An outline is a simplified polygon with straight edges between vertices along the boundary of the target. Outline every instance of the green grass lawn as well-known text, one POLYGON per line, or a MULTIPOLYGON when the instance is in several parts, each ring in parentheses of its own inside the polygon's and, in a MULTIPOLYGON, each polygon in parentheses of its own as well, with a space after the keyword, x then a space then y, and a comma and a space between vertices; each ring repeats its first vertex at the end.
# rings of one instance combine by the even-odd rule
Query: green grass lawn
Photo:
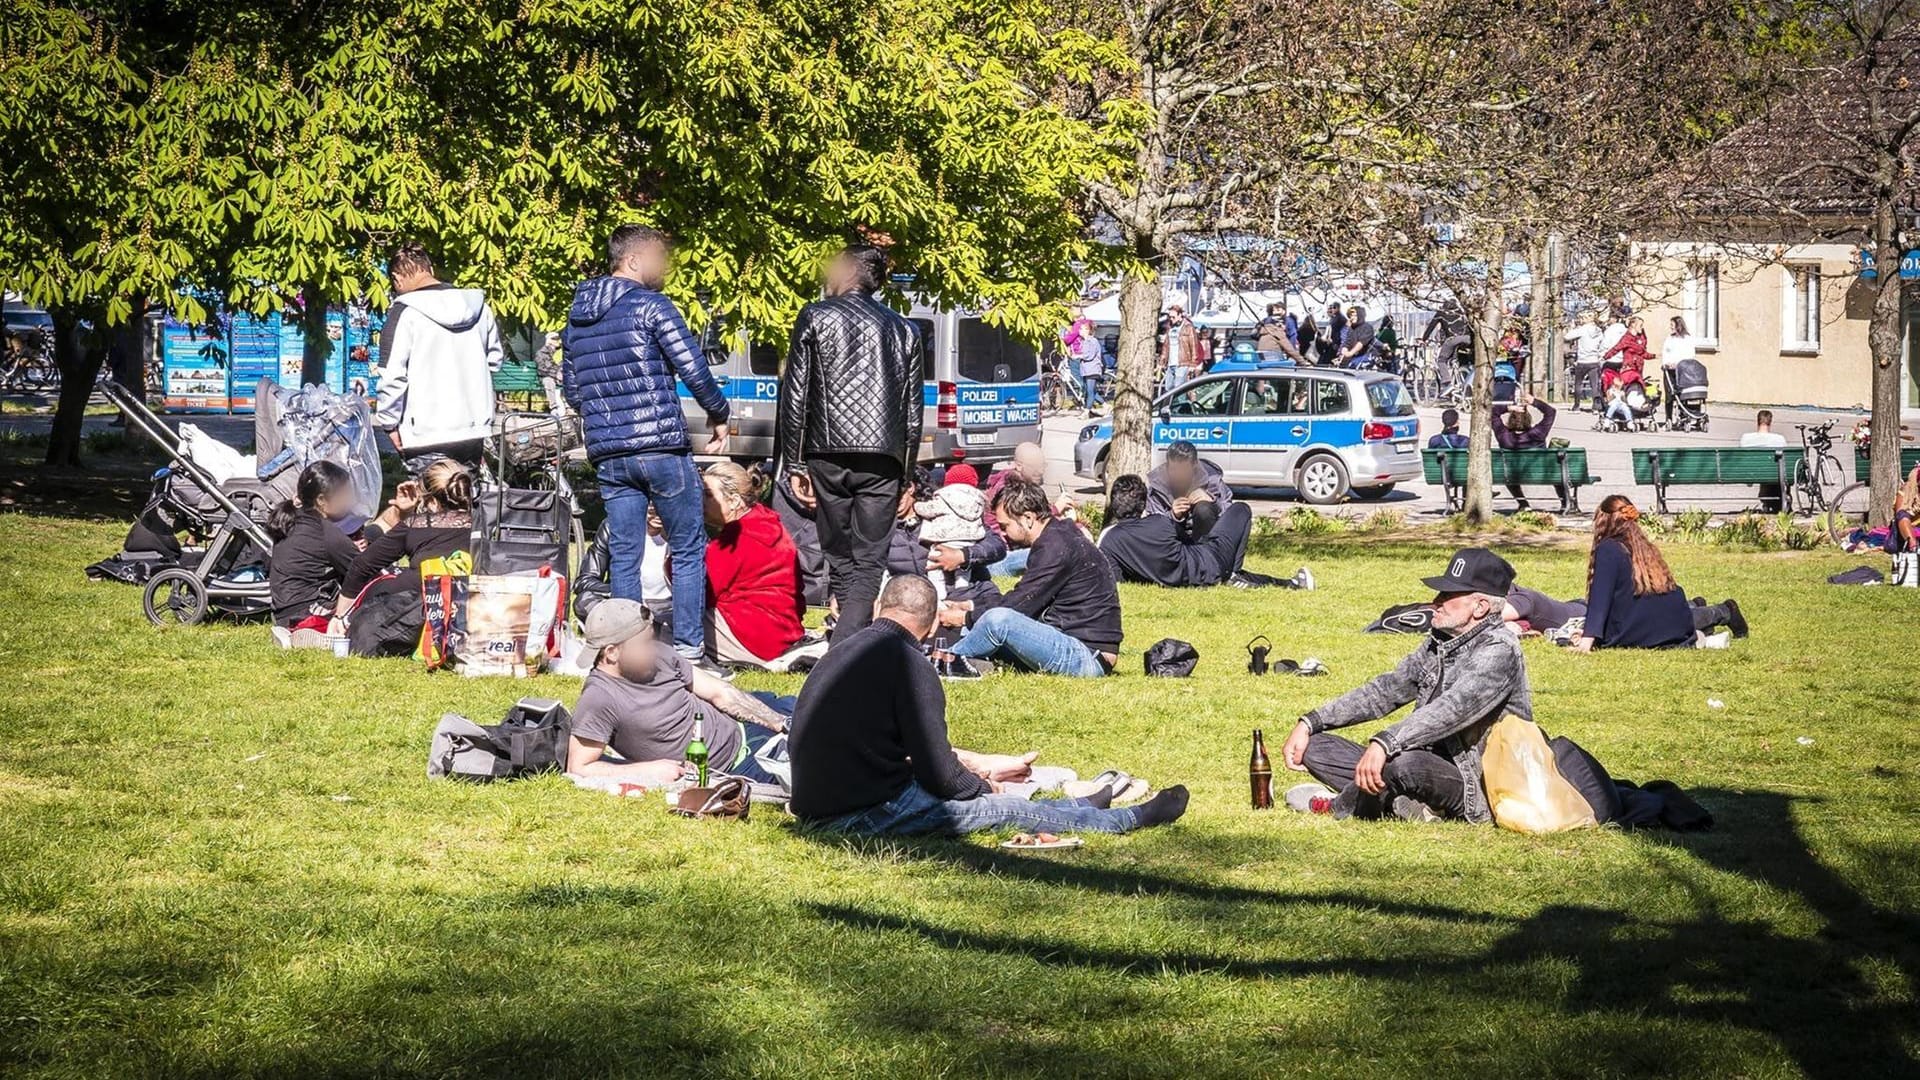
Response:
MULTIPOLYGON (((617 800, 552 778, 480 788, 424 779, 427 736, 445 710, 492 722, 521 693, 573 698, 577 684, 550 675, 524 684, 423 674, 415 664, 276 652, 259 624, 151 630, 131 588, 85 582, 79 568, 115 549, 123 523, 0 514, 0 731, 0 1072, 33 1076, 430 1075, 1083 1076, 1887 1076, 1920 1070, 1920 733, 1919 597, 1903 590, 1833 588, 1822 579, 1859 559, 1671 545, 1668 554, 1689 592, 1740 598, 1756 632, 1732 651, 1578 656, 1528 644, 1536 708, 1549 732, 1574 736, 1624 779, 1675 779, 1717 816, 1708 835, 1591 831, 1538 839, 1472 826, 1344 823, 1248 809, 1245 761, 1252 727, 1278 740, 1298 713, 1393 663, 1413 642, 1358 632, 1384 606, 1413 598, 1446 549, 1355 537, 1263 542, 1255 566, 1282 574, 1308 562, 1322 583, 1315 593, 1125 590, 1129 658, 1120 676, 1096 683, 1004 675, 951 689, 950 726, 963 746, 1041 752, 1088 775, 1110 764, 1194 791, 1181 824, 1042 856, 971 842, 850 842, 802 835, 774 812, 743 825, 670 819, 657 799, 617 800), (1329 679, 1252 678, 1241 645, 1257 632, 1275 639, 1275 657, 1321 657, 1329 679), (1204 660, 1190 681, 1146 680, 1139 653, 1164 635, 1195 642, 1204 660)), ((1532 545, 1509 553, 1526 583, 1571 596, 1584 582, 1583 553, 1532 545)), ((791 693, 797 678, 742 679, 791 693)))

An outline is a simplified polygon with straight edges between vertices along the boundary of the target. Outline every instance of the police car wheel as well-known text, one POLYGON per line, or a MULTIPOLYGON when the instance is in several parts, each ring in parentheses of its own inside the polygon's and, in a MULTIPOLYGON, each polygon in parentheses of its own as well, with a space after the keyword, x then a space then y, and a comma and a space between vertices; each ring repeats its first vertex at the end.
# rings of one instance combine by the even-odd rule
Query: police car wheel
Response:
POLYGON ((1334 457, 1323 453, 1306 459, 1298 470, 1296 488, 1301 498, 1308 503, 1318 505, 1329 505, 1339 502, 1348 492, 1348 478, 1344 466, 1334 457))

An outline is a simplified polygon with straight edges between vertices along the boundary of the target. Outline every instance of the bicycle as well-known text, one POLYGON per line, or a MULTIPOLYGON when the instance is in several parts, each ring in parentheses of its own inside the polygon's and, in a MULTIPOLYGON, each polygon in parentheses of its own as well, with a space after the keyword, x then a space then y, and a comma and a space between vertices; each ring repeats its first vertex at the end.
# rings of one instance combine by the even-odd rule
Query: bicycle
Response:
POLYGON ((42 392, 57 388, 59 381, 59 374, 47 336, 38 329, 23 329, 6 333, 4 341, 4 354, 0 356, 0 387, 21 392, 42 392))
POLYGON ((1044 369, 1041 375, 1040 400, 1042 411, 1049 414, 1058 414, 1070 411, 1081 411, 1085 409, 1083 388, 1078 376, 1065 373, 1063 364, 1044 369))
MULTIPOLYGON (((1800 434, 1805 452, 1796 465, 1793 476, 1790 507, 1794 512, 1820 520, 1837 546, 1843 542, 1844 535, 1852 530, 1844 506, 1851 490, 1865 485, 1849 484, 1848 470, 1834 451, 1835 441, 1831 431, 1838 421, 1828 421, 1814 425, 1795 425, 1800 434)), ((1864 506, 1860 511, 1860 520, 1864 520, 1864 506)))

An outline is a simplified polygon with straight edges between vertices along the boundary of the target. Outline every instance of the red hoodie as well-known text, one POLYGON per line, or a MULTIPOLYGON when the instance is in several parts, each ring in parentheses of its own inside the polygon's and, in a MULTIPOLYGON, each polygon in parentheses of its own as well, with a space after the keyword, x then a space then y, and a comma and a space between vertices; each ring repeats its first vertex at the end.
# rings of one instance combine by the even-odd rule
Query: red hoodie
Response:
POLYGON ((761 659, 775 659, 803 638, 804 599, 796 549, 774 510, 757 503, 739 520, 725 526, 708 545, 705 558, 709 598, 742 645, 761 659))

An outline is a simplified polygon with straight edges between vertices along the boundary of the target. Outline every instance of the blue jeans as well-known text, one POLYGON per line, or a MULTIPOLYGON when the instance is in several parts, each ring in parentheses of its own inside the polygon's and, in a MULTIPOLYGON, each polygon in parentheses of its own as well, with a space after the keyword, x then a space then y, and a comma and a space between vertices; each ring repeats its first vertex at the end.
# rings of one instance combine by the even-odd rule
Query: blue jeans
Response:
POLYGON ((997 577, 1004 576, 1017 576, 1025 572, 1030 554, 1030 548, 1011 548, 1003 559, 990 565, 988 569, 990 574, 997 577))
MULTIPOLYGON (((754 755, 776 734, 770 730, 755 723, 735 720, 741 731, 743 755, 740 760, 720 769, 725 772, 763 784, 778 784, 780 780, 763 769, 754 755)), ((781 697, 765 691, 755 691, 752 696, 790 719, 798 699, 791 696, 781 697)))
POLYGON ((953 655, 970 658, 987 658, 1011 663, 1023 670, 1077 677, 1101 677, 1107 673, 1099 658, 1083 643, 1061 631, 1009 608, 993 608, 982 614, 973 627, 952 649, 953 655))
POLYGON ((647 537, 647 516, 650 502, 658 509, 669 548, 673 605, 672 641, 678 654, 696 660, 704 651, 703 613, 706 587, 704 557, 707 540, 703 517, 701 483, 689 453, 641 453, 602 460, 597 467, 609 528, 609 580, 612 597, 642 601, 641 562, 647 537))
POLYGON ((1099 373, 1088 374, 1083 371, 1080 375, 1086 407, 1091 411, 1100 401, 1098 385, 1099 379, 1099 373))
POLYGON ((1123 833, 1139 827, 1135 808, 1098 809, 1082 799, 1036 801, 1015 795, 989 794, 966 800, 941 800, 912 781, 898 795, 883 804, 813 824, 828 831, 870 835, 915 835, 934 834, 954 836, 1009 827, 1033 831, 1065 832, 1076 831, 1123 833))

